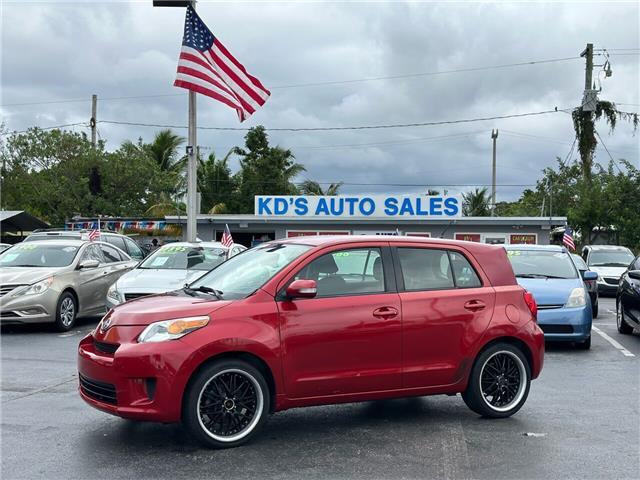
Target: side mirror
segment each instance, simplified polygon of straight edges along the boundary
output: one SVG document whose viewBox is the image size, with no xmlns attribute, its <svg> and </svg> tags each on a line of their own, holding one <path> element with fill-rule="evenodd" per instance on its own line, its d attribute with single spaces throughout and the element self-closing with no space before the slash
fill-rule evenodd
<svg viewBox="0 0 640 480">
<path fill-rule="evenodd" d="M 81 270 L 86 269 L 90 269 L 97 268 L 100 264 L 97 260 L 89 259 L 90 260 L 85 260 L 79 263 L 78 268 L 79 269 Z"/>
<path fill-rule="evenodd" d="M 317 294 L 317 284 L 315 280 L 310 280 L 300 279 L 294 281 L 287 287 L 286 292 L 286 296 L 288 299 L 305 298 L 314 298 Z"/>
<path fill-rule="evenodd" d="M 640 280 L 640 270 L 629 270 L 628 274 L 630 278 L 637 279 L 635 280 Z"/>
<path fill-rule="evenodd" d="M 597 280 L 598 276 L 599 275 L 595 272 L 591 271 L 584 271 L 582 275 L 583 280 L 587 281 L 588 280 Z"/>
</svg>

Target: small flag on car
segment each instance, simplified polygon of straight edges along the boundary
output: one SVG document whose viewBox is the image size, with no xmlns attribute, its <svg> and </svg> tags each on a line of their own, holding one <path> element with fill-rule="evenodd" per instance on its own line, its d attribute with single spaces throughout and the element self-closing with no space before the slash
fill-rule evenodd
<svg viewBox="0 0 640 480">
<path fill-rule="evenodd" d="M 221 240 L 222 245 L 226 247 L 230 247 L 234 244 L 233 239 L 231 233 L 227 224 L 225 224 L 225 227 Z"/>
<path fill-rule="evenodd" d="M 88 237 L 89 241 L 94 241 L 99 240 L 101 236 L 100 227 L 100 222 L 98 219 L 97 225 L 97 229 L 93 229 L 89 232 Z"/>
<path fill-rule="evenodd" d="M 575 250 L 575 245 L 573 235 L 573 231 L 568 225 L 565 229 L 563 236 L 562 243 L 569 249 L 573 251 Z"/>
</svg>

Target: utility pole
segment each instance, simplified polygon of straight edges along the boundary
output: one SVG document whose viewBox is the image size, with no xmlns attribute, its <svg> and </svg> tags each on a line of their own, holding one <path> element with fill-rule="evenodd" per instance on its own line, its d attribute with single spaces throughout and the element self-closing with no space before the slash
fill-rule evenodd
<svg viewBox="0 0 640 480">
<path fill-rule="evenodd" d="M 93 148 L 97 147 L 96 146 L 97 121 L 97 95 L 93 93 L 92 97 L 91 118 L 90 117 L 91 139 L 91 143 Z"/>
<path fill-rule="evenodd" d="M 491 208 L 491 216 L 495 216 L 496 196 L 496 145 L 498 134 L 498 129 L 492 130 L 491 137 L 493 141 L 493 149 L 492 172 L 492 185 Z"/>
<path fill-rule="evenodd" d="M 592 90 L 593 88 L 592 76 L 593 76 L 593 43 L 588 43 L 585 49 L 580 56 L 586 58 L 585 79 L 585 91 Z"/>
</svg>

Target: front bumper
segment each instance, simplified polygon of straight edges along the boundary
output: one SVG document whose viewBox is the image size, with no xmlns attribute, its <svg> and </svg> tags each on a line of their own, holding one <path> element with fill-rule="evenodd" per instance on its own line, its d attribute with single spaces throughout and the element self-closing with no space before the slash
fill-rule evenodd
<svg viewBox="0 0 640 480">
<path fill-rule="evenodd" d="M 37 323 L 54 322 L 58 299 L 60 294 L 57 290 L 50 288 L 41 294 L 12 297 L 13 292 L 9 292 L 1 298 L 0 315 L 0 322 L 3 324 L 22 324 Z"/>
<path fill-rule="evenodd" d="M 590 301 L 585 306 L 573 308 L 561 308 L 538 311 L 538 324 L 543 331 L 545 340 L 554 341 L 561 341 L 580 342 L 589 338 L 591 334 L 592 320 L 592 313 Z"/>
<path fill-rule="evenodd" d="M 78 370 L 80 378 L 79 392 L 84 401 L 95 408 L 114 415 L 127 418 L 170 423 L 180 421 L 182 398 L 190 372 L 186 366 L 193 360 L 189 347 L 179 340 L 144 344 L 137 344 L 136 339 L 145 326 L 117 326 L 111 328 L 103 335 L 97 330 L 81 340 L 78 349 Z"/>
<path fill-rule="evenodd" d="M 617 284 L 615 285 L 598 280 L 597 286 L 599 295 L 614 295 L 616 294 L 618 289 L 618 285 Z"/>
</svg>

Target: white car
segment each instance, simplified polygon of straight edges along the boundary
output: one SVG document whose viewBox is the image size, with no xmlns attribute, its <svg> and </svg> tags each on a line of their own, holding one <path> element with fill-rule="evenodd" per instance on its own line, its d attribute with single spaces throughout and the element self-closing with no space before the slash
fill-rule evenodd
<svg viewBox="0 0 640 480">
<path fill-rule="evenodd" d="M 118 279 L 109 289 L 106 296 L 106 305 L 109 310 L 122 302 L 152 294 L 163 293 L 180 289 L 198 278 L 228 259 L 247 249 L 241 245 L 234 245 L 227 247 L 219 242 L 177 242 L 162 246 L 156 250 L 135 268 Z"/>
<path fill-rule="evenodd" d="M 599 295 L 614 294 L 617 292 L 619 282 L 621 277 L 635 257 L 633 253 L 628 248 L 620 246 L 602 245 L 590 245 L 584 247 L 582 251 L 582 257 L 587 264 L 589 269 L 596 272 L 598 276 L 597 284 Z"/>
</svg>

